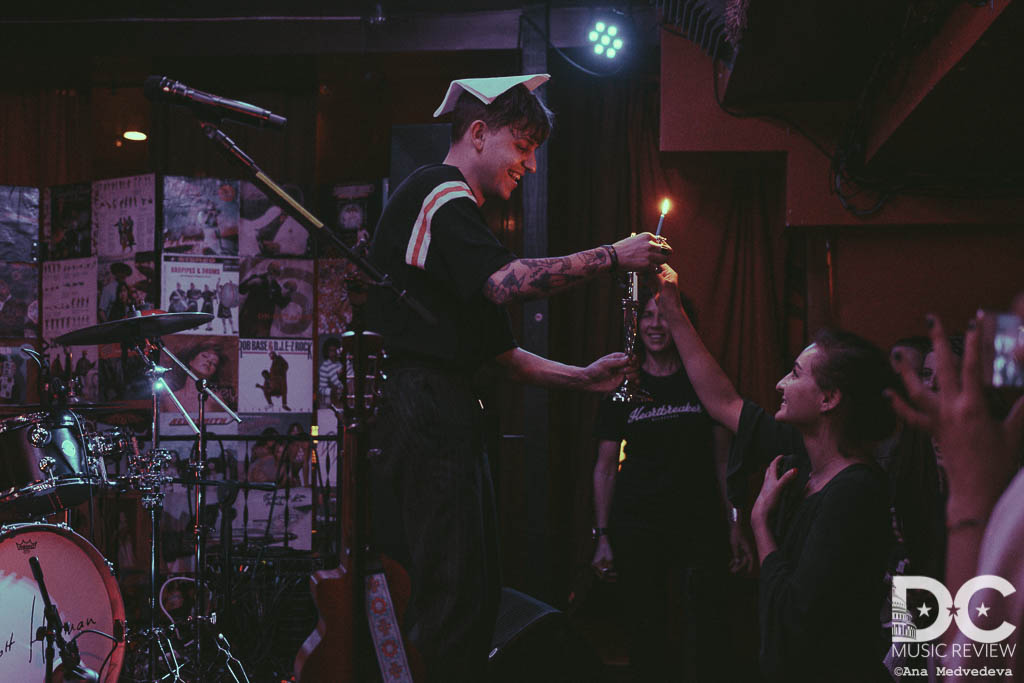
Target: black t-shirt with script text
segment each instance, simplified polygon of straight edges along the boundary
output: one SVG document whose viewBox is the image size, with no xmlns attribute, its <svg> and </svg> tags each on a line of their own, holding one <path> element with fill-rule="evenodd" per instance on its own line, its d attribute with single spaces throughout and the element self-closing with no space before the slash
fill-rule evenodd
<svg viewBox="0 0 1024 683">
<path fill-rule="evenodd" d="M 679 539 L 695 543 L 711 542 L 725 534 L 725 518 L 716 478 L 711 430 L 713 423 L 700 402 L 684 370 L 680 370 L 671 375 L 660 377 L 641 372 L 640 384 L 654 398 L 653 402 L 638 404 L 613 403 L 608 395 L 601 400 L 594 434 L 598 439 L 618 442 L 626 440 L 625 459 L 617 476 L 611 511 L 611 525 L 625 527 L 660 528 Z"/>
</svg>

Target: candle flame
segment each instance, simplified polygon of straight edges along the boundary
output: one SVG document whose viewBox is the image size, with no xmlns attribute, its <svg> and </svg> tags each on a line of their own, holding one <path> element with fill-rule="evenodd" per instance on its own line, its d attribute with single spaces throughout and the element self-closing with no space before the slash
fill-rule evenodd
<svg viewBox="0 0 1024 683">
<path fill-rule="evenodd" d="M 661 203 L 661 215 L 663 216 L 668 213 L 671 206 L 671 202 L 668 198 L 664 198 Z"/>
</svg>

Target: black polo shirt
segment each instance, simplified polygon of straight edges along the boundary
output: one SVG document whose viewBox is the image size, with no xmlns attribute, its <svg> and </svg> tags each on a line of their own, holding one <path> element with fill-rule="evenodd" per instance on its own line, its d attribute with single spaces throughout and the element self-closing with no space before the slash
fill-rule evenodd
<svg viewBox="0 0 1024 683">
<path fill-rule="evenodd" d="M 517 258 L 491 232 L 461 172 L 456 167 L 437 164 L 419 168 L 394 191 L 377 225 L 369 257 L 384 273 L 389 273 L 400 290 L 405 289 L 437 317 L 438 323 L 432 327 L 388 290 L 372 287 L 366 310 L 368 327 L 383 334 L 387 351 L 397 358 L 419 359 L 458 371 L 473 372 L 480 364 L 516 346 L 506 310 L 483 297 L 483 284 L 494 272 Z"/>
</svg>

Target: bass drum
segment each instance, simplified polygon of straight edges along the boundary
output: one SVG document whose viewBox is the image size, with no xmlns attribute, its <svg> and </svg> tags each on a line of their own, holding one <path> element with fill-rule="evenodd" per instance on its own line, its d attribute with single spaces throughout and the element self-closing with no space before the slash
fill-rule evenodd
<svg viewBox="0 0 1024 683">
<path fill-rule="evenodd" d="M 105 559 L 90 543 L 64 525 L 38 524 L 19 524 L 0 527 L 0 654 L 0 682 L 44 681 L 45 677 L 45 644 L 33 640 L 37 628 L 44 623 L 43 602 L 28 559 L 34 556 L 39 559 L 46 588 L 64 623 L 64 639 L 76 638 L 83 665 L 98 673 L 100 683 L 116 683 L 121 672 L 124 656 L 125 614 L 123 600 L 112 571 Z M 55 650 L 54 667 L 58 672 L 60 664 L 59 651 Z"/>
</svg>

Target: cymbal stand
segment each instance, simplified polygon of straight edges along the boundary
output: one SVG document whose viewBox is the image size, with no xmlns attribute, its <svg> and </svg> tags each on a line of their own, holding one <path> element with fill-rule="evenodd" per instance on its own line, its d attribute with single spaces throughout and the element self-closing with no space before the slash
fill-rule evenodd
<svg viewBox="0 0 1024 683">
<path fill-rule="evenodd" d="M 189 464 L 189 469 L 195 491 L 194 500 L 194 532 L 195 564 L 197 595 L 193 613 L 195 658 L 194 665 L 198 680 L 202 675 L 202 640 L 200 636 L 199 625 L 201 620 L 212 620 L 206 616 L 205 565 L 206 526 L 202 518 L 205 502 L 205 486 L 203 482 L 203 475 L 206 465 L 207 448 L 206 427 L 206 399 L 211 396 L 227 414 L 237 423 L 241 423 L 241 418 L 214 392 L 210 389 L 206 379 L 197 377 L 188 366 L 157 340 L 156 344 L 195 384 L 198 394 L 198 411 L 199 425 L 196 448 Z"/>
<path fill-rule="evenodd" d="M 156 626 L 156 619 L 158 598 L 157 579 L 159 567 L 159 528 L 162 515 L 164 494 L 162 488 L 169 479 L 163 472 L 164 467 L 173 460 L 173 452 L 159 448 L 160 390 L 165 391 L 191 428 L 198 433 L 196 425 L 163 379 L 163 375 L 169 369 L 159 365 L 145 353 L 152 346 L 143 340 L 131 345 L 143 360 L 151 388 L 152 404 L 152 446 L 146 458 L 135 454 L 134 462 L 130 462 L 130 479 L 133 486 L 142 493 L 142 505 L 149 513 L 151 526 L 150 565 L 149 627 L 146 633 L 152 640 L 149 647 L 149 678 L 155 681 L 157 662 L 157 649 L 153 643 L 162 643 L 163 631 Z"/>
</svg>

